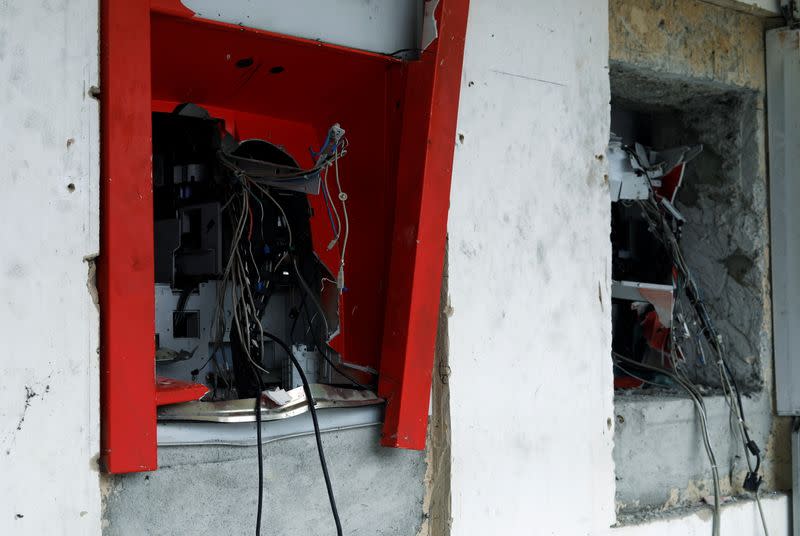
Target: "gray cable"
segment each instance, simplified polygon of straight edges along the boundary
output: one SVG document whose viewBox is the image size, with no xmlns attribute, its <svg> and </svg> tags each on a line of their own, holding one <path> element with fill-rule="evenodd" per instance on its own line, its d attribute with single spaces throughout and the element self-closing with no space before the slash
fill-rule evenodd
<svg viewBox="0 0 800 536">
<path fill-rule="evenodd" d="M 701 423 L 702 436 L 706 452 L 711 466 L 714 491 L 714 503 L 713 508 L 712 531 L 713 536 L 719 536 L 720 532 L 720 508 L 721 496 L 719 475 L 715 456 L 709 438 L 707 422 L 707 413 L 702 397 L 696 390 L 693 385 L 686 382 L 675 374 L 665 369 L 637 362 L 612 351 L 612 356 L 615 361 L 618 360 L 630 365 L 646 369 L 667 376 L 684 388 L 694 403 L 696 411 L 700 419 Z"/>
</svg>

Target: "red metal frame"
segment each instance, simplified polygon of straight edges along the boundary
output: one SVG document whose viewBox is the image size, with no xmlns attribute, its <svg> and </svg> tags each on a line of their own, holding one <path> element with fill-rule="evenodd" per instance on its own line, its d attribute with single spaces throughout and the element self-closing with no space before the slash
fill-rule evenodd
<svg viewBox="0 0 800 536">
<path fill-rule="evenodd" d="M 156 469 L 156 408 L 154 363 L 153 220 L 152 211 L 150 81 L 150 13 L 148 1 L 102 0 L 101 7 L 101 247 L 99 260 L 98 283 L 101 299 L 101 389 L 102 411 L 101 442 L 102 463 L 107 471 L 115 473 L 151 470 Z"/>
<path fill-rule="evenodd" d="M 226 121 L 227 129 L 243 138 L 272 136 L 302 161 L 307 158 L 306 148 L 322 139 L 329 124 L 338 120 L 346 129 L 353 149 L 342 162 L 344 189 L 350 192 L 351 244 L 348 248 L 346 283 L 350 289 L 342 298 L 342 334 L 332 342 L 348 361 L 380 369 L 379 391 L 388 401 L 382 444 L 389 446 L 420 449 L 424 447 L 441 275 L 468 0 L 442 0 L 437 14 L 440 38 L 423 52 L 421 61 L 404 63 L 390 57 L 196 18 L 176 0 L 102 0 L 102 243 L 100 281 L 102 312 L 103 459 L 108 472 L 148 471 L 156 467 L 156 398 L 154 371 L 153 268 L 150 111 L 168 111 L 178 102 L 195 101 Z M 312 234 L 321 259 L 335 270 L 336 252 L 325 251 L 330 232 L 321 199 L 312 198 Z M 252 70 L 236 69 L 236 59 L 253 57 Z M 280 75 L 271 72 L 279 64 Z"/>
<path fill-rule="evenodd" d="M 378 394 L 388 399 L 381 442 L 385 446 L 423 450 L 425 444 L 444 255 L 451 177 L 469 0 L 442 0 L 437 18 L 439 37 L 423 54 L 420 62 L 410 64 L 406 88 L 400 161 L 390 275 L 390 288 L 387 301 Z"/>
</svg>

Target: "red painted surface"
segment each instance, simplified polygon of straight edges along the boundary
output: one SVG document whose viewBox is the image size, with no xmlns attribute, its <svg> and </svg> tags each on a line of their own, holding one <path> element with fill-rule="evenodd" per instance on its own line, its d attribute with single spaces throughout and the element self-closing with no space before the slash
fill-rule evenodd
<svg viewBox="0 0 800 536">
<path fill-rule="evenodd" d="M 103 439 L 108 471 L 116 472 L 155 469 L 155 433 L 153 259 L 150 111 L 171 111 L 178 102 L 195 102 L 226 121 L 226 129 L 241 139 L 257 137 L 282 145 L 304 165 L 310 164 L 309 148 L 317 148 L 331 124 L 338 121 L 347 132 L 351 149 L 340 165 L 342 187 L 348 194 L 350 229 L 345 276 L 348 289 L 341 300 L 342 333 L 331 342 L 346 361 L 381 369 L 380 393 L 389 400 L 383 445 L 418 449 L 424 446 L 443 256 L 467 7 L 467 0 L 442 0 L 439 16 L 440 39 L 427 49 L 419 62 L 406 63 L 377 54 L 195 18 L 175 0 L 152 0 L 152 15 L 147 1 L 103 2 L 103 269 Z M 310 196 L 315 251 L 334 273 L 338 270 L 338 250 L 327 251 L 332 232 L 321 196 Z M 252 57 L 252 66 L 238 69 L 236 61 Z M 328 184 L 336 197 L 335 181 L 331 173 Z"/>
<path fill-rule="evenodd" d="M 151 0 L 150 5 L 152 11 L 170 15 L 179 16 L 189 18 L 194 17 L 195 14 L 191 10 L 184 6 L 180 0 Z"/>
<path fill-rule="evenodd" d="M 438 16 L 439 37 L 422 55 L 421 61 L 409 65 L 400 151 L 396 212 L 379 384 L 379 394 L 388 400 L 381 442 L 386 446 L 423 450 L 425 443 L 446 234 L 450 187 L 468 8 L 468 0 L 441 0 Z"/>
<path fill-rule="evenodd" d="M 683 177 L 685 170 L 686 164 L 682 163 L 675 167 L 661 178 L 661 186 L 656 188 L 655 189 L 656 193 L 674 203 L 677 192 L 682 183 Z"/>
<path fill-rule="evenodd" d="M 156 469 L 156 411 L 154 361 L 153 218 L 152 214 L 149 5 L 147 1 L 126 1 L 102 0 L 101 7 L 101 244 L 98 276 L 101 310 L 101 395 L 102 403 L 101 446 L 102 462 L 106 470 L 116 473 Z"/>
<path fill-rule="evenodd" d="M 156 405 L 158 406 L 198 400 L 209 392 L 209 388 L 202 384 L 187 382 L 159 376 L 156 380 Z"/>
<path fill-rule="evenodd" d="M 636 379 L 629 376 L 619 376 L 614 378 L 614 389 L 629 389 L 640 388 L 644 386 L 644 382 Z"/>
<path fill-rule="evenodd" d="M 239 139 L 258 137 L 286 147 L 301 164 L 310 164 L 309 147 L 318 149 L 329 127 L 337 121 L 346 130 L 351 150 L 340 162 L 341 183 L 349 198 L 350 237 L 347 250 L 345 281 L 348 290 L 341 299 L 341 334 L 331 341 L 347 362 L 378 368 L 380 354 L 395 199 L 396 171 L 401 113 L 398 107 L 404 82 L 404 64 L 394 58 L 261 31 L 247 30 L 224 23 L 154 14 L 152 18 L 152 65 L 154 110 L 169 111 L 179 102 L 192 101 L 208 109 L 212 115 L 226 119 L 226 128 Z M 314 214 L 311 224 L 316 252 L 335 275 L 338 270 L 339 249 L 326 250 L 333 235 L 322 196 L 309 196 Z M 238 69 L 236 61 L 251 58 L 252 66 Z M 336 191 L 332 169 L 327 181 L 335 197 Z M 370 381 L 369 376 L 359 376 L 360 381 Z"/>
</svg>

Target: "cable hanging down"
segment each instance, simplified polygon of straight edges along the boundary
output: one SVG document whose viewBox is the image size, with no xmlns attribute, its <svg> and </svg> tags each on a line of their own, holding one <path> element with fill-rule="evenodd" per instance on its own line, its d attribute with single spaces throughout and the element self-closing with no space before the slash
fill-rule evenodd
<svg viewBox="0 0 800 536">
<path fill-rule="evenodd" d="M 322 442 L 315 401 L 316 385 L 368 390 L 373 379 L 358 381 L 373 371 L 347 362 L 332 339 L 340 333 L 344 313 L 345 271 L 351 232 L 348 196 L 339 160 L 348 153 L 348 141 L 340 124 L 331 125 L 318 151 L 311 150 L 311 160 L 301 164 L 282 146 L 263 139 L 240 137 L 225 126 L 225 120 L 192 103 L 183 103 L 170 112 L 153 112 L 153 196 L 155 287 L 155 364 L 157 374 L 193 383 L 193 392 L 207 393 L 187 411 L 204 411 L 204 418 L 216 419 L 228 401 L 240 400 L 252 409 L 258 460 L 258 489 L 255 534 L 260 536 L 266 507 L 263 439 L 264 416 L 273 412 L 266 395 L 277 405 L 285 390 L 305 393 L 337 534 L 343 532 Z M 319 204 L 328 215 L 332 233 L 328 255 L 317 240 L 327 232 L 316 224 L 313 196 L 322 194 Z"/>
<path fill-rule="evenodd" d="M 265 330 L 262 320 L 269 294 L 259 303 L 252 289 L 271 290 L 272 280 L 263 281 L 252 251 L 253 222 L 254 218 L 253 201 L 263 220 L 264 207 L 260 198 L 276 207 L 288 237 L 288 249 L 271 270 L 275 273 L 286 261 L 302 294 L 303 304 L 309 301 L 317 311 L 322 327 L 321 338 L 314 328 L 312 319 L 307 316 L 312 338 L 322 359 L 332 368 L 358 388 L 367 389 L 334 363 L 323 345 L 330 332 L 327 319 L 319 299 L 303 277 L 295 250 L 295 235 L 287 212 L 271 190 L 275 185 L 252 177 L 236 168 L 235 175 L 240 182 L 241 190 L 226 203 L 234 231 L 230 247 L 230 256 L 224 270 L 215 311 L 217 344 L 212 355 L 216 354 L 225 333 L 224 300 L 227 293 L 233 296 L 231 340 L 235 341 L 251 366 L 258 389 L 254 411 L 256 420 L 259 469 L 259 491 L 256 521 L 256 535 L 260 536 L 263 504 L 263 460 L 261 430 L 261 394 L 263 390 L 261 375 L 270 373 L 260 363 L 265 354 L 264 339 L 274 342 L 283 350 L 299 376 L 312 420 L 318 453 L 337 533 L 343 533 L 323 446 L 315 403 L 308 378 L 289 345 L 279 337 Z M 344 154 L 343 144 L 338 141 L 331 146 L 330 157 L 319 165 L 320 170 L 335 166 L 339 198 L 345 218 L 339 280 L 343 282 L 344 253 L 349 227 L 346 214 L 346 194 L 342 193 L 336 161 Z M 228 167 L 230 163 L 221 157 L 221 161 Z"/>
<path fill-rule="evenodd" d="M 683 323 L 687 332 L 686 340 L 695 342 L 701 360 L 705 362 L 703 340 L 712 353 L 722 389 L 736 433 L 740 439 L 748 469 L 743 485 L 744 489 L 754 494 L 765 535 L 769 535 L 759 495 L 761 459 L 760 449 L 750 435 L 746 421 L 741 392 L 726 360 L 727 354 L 722 336 L 718 332 L 684 256 L 663 204 L 659 202 L 651 177 L 636 151 L 628 149 L 629 156 L 638 163 L 646 178 L 649 191 L 648 197 L 637 201 L 650 231 L 665 247 L 676 270 L 676 297 L 685 296 L 690 306 L 689 311 L 684 311 L 680 300 L 676 300 L 676 311 L 672 312 L 678 318 L 691 314 L 701 328 L 699 334 L 692 333 L 687 324 Z M 708 438 L 707 415 L 702 395 L 684 371 L 685 360 L 680 357 L 684 354 L 674 328 L 670 332 L 669 363 L 672 370 L 645 364 L 630 359 L 617 353 L 612 354 L 616 366 L 624 365 L 661 374 L 671 379 L 688 393 L 700 418 L 704 444 L 711 465 L 714 484 L 714 514 L 712 528 L 713 536 L 719 536 L 720 485 L 716 461 Z M 699 336 L 704 340 L 694 339 Z"/>
</svg>

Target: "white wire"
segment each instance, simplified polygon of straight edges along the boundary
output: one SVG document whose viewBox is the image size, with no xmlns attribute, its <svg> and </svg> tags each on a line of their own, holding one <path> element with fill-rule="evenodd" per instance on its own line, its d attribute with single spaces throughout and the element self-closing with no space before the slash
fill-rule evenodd
<svg viewBox="0 0 800 536">
<path fill-rule="evenodd" d="M 721 495 L 719 475 L 717 463 L 710 441 L 708 426 L 707 411 L 702 397 L 691 383 L 684 382 L 681 378 L 667 370 L 658 370 L 658 367 L 654 367 L 641 363 L 637 363 L 624 356 L 615 352 L 612 352 L 614 359 L 619 360 L 664 374 L 670 377 L 681 385 L 688 394 L 694 403 L 696 411 L 701 422 L 702 438 L 712 471 L 712 479 L 714 491 L 714 503 L 713 508 L 712 531 L 712 536 L 719 536 L 720 532 L 720 521 Z"/>
<path fill-rule="evenodd" d="M 330 207 L 336 220 L 336 229 L 334 238 L 331 241 L 328 246 L 329 251 L 339 241 L 342 228 L 342 224 L 340 216 L 334 200 L 330 194 L 330 190 L 327 182 L 327 178 L 329 167 L 327 167 L 322 178 L 322 185 L 324 189 L 323 195 L 326 195 L 330 205 Z"/>
<path fill-rule="evenodd" d="M 340 154 L 338 148 L 333 163 L 335 171 L 335 178 L 339 194 L 338 197 L 341 203 L 344 220 L 344 235 L 341 250 L 340 265 L 337 280 L 337 286 L 340 293 L 343 292 L 345 284 L 344 280 L 345 262 L 346 251 L 349 237 L 349 220 L 346 203 L 348 197 L 346 192 L 343 191 L 341 184 L 338 163 L 339 158 L 346 152 L 343 147 Z"/>
<path fill-rule="evenodd" d="M 293 238 L 291 226 L 289 223 L 289 220 L 283 208 L 277 201 L 270 193 L 268 189 L 256 182 L 251 182 L 264 193 L 279 210 L 281 213 L 287 229 L 289 236 L 289 248 L 291 249 L 293 245 Z"/>
<path fill-rule="evenodd" d="M 741 438 L 745 457 L 749 471 L 753 471 L 747 440 L 746 425 L 736 399 L 734 399 L 736 390 L 724 364 L 724 352 L 722 342 L 717 334 L 717 344 L 710 344 L 711 349 L 716 353 L 717 364 L 724 396 L 729 407 L 731 419 L 738 423 L 736 427 Z M 688 282 L 692 281 L 691 272 L 674 235 L 661 214 L 655 201 L 653 188 L 650 182 L 650 196 L 646 203 L 640 203 L 649 225 L 655 229 L 659 225 L 653 220 L 657 217 L 668 248 L 672 252 L 676 265 Z M 755 496 L 765 536 L 769 536 L 768 529 L 758 491 L 756 488 Z M 707 332 L 709 326 L 703 325 L 700 336 Z M 702 355 L 702 342 L 698 340 L 698 349 Z M 715 523 L 715 536 L 718 534 L 718 527 Z M 696 299 L 700 299 L 695 287 Z M 713 337 L 714 331 L 708 334 Z"/>
<path fill-rule="evenodd" d="M 344 234 L 341 255 L 341 266 L 343 267 L 345 263 L 345 256 L 349 235 L 349 221 L 346 204 L 347 199 L 347 195 L 343 190 L 341 185 L 338 164 L 339 157 L 334 159 L 335 178 L 339 194 L 339 198 L 341 202 L 344 219 Z"/>
</svg>

